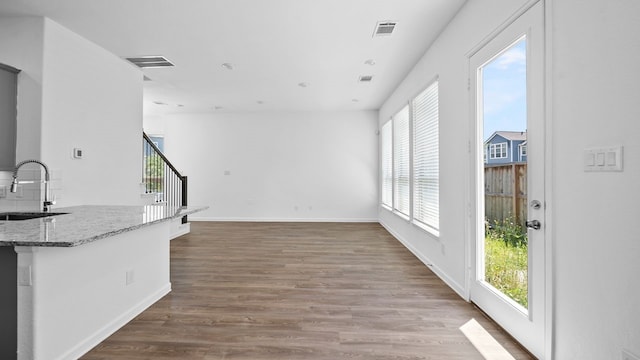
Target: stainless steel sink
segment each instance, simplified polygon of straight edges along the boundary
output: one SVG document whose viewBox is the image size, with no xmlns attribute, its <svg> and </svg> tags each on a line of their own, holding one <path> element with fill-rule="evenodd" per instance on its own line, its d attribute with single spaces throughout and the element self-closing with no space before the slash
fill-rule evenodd
<svg viewBox="0 0 640 360">
<path fill-rule="evenodd" d="M 0 221 L 17 221 L 33 219 L 61 215 L 67 214 L 69 213 L 51 212 L 6 212 L 4 213 L 0 213 Z"/>
</svg>

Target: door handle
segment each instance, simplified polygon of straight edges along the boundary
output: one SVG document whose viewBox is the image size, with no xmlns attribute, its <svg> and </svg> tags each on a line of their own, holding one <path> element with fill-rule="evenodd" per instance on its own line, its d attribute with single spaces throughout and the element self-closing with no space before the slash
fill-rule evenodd
<svg viewBox="0 0 640 360">
<path fill-rule="evenodd" d="M 541 224 L 540 221 L 536 220 L 527 220 L 525 224 L 527 228 L 535 230 L 539 230 L 541 228 Z"/>
</svg>

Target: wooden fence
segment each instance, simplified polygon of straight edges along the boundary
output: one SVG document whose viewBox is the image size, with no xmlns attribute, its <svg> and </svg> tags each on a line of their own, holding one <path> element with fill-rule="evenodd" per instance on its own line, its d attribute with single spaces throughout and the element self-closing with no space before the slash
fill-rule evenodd
<svg viewBox="0 0 640 360">
<path fill-rule="evenodd" d="M 494 165 L 486 165 L 484 169 L 485 181 L 485 217 L 492 225 L 496 221 L 501 222 L 508 218 L 512 218 L 524 228 L 527 217 L 527 167 L 526 163 L 514 163 L 516 164 Z"/>
</svg>

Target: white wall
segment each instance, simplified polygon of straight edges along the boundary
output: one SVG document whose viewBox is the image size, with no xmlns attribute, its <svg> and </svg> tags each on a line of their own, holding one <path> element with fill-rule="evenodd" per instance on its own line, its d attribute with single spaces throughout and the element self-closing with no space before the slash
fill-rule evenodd
<svg viewBox="0 0 640 360">
<path fill-rule="evenodd" d="M 587 2 L 576 0 L 550 0 L 546 29 L 551 39 L 551 72 L 549 89 L 552 109 L 551 126 L 547 133 L 552 138 L 551 177 L 552 192 L 548 197 L 552 227 L 553 281 L 553 359 L 565 360 L 580 359 L 620 359 L 623 348 L 640 357 L 640 290 L 638 279 L 640 272 L 640 241 L 634 226 L 640 217 L 638 205 L 640 176 L 640 109 L 637 105 L 640 98 L 640 37 L 640 3 L 632 0 L 619 0 L 607 2 Z M 493 0 L 482 2 L 469 1 L 380 110 L 381 125 L 436 75 L 440 76 L 441 236 L 437 239 L 420 231 L 383 209 L 379 210 L 380 222 L 426 262 L 433 264 L 436 271 L 458 292 L 465 293 L 465 222 L 467 218 L 465 200 L 469 114 L 466 53 L 510 16 L 524 1 Z M 583 148 L 611 145 L 624 145 L 624 171 L 620 173 L 587 173 L 583 171 Z"/>
<path fill-rule="evenodd" d="M 633 0 L 594 1 L 564 0 L 551 2 L 552 27 L 553 165 L 553 190 L 555 274 L 555 302 L 556 358 L 564 360 L 581 359 L 620 359 L 620 350 L 625 347 L 640 357 L 640 239 L 636 226 L 640 218 L 640 104 L 640 2 Z M 623 144 L 624 148 L 624 171 L 620 173 L 587 173 L 582 170 L 584 148 Z"/>
<path fill-rule="evenodd" d="M 22 70 L 18 79 L 18 118 L 17 161 L 36 159 L 46 162 L 52 173 L 52 191 L 57 199 L 56 207 L 87 204 L 140 204 L 140 190 L 142 155 L 142 73 L 130 64 L 49 19 L 33 17 L 3 18 L 0 22 L 0 61 Z M 24 197 L 18 198 L 12 193 L 5 199 L 0 199 L 0 209 L 33 209 L 41 207 L 39 185 L 32 189 L 25 185 Z M 20 172 L 20 179 L 24 181 L 40 171 L 37 166 L 27 165 Z M 71 155 L 74 147 L 83 148 L 83 160 L 74 160 Z M 0 186 L 9 186 L 11 175 L 5 172 L 0 175 Z"/>
<path fill-rule="evenodd" d="M 172 115 L 165 118 L 165 151 L 170 160 L 189 178 L 189 203 L 193 205 L 209 205 L 209 209 L 189 218 L 196 220 L 251 220 L 270 221 L 274 220 L 341 221 L 375 221 L 377 198 L 377 111 L 364 112 L 317 112 Z"/>
<path fill-rule="evenodd" d="M 467 220 L 466 191 L 469 162 L 468 156 L 469 108 L 467 85 L 468 71 L 468 53 L 488 35 L 527 1 L 493 0 L 480 2 L 468 1 L 458 14 L 443 32 L 423 57 L 380 109 L 379 124 L 383 124 L 412 98 L 439 76 L 440 156 L 440 237 L 436 238 L 385 209 L 379 208 L 379 221 L 426 263 L 454 289 L 461 295 L 465 294 L 466 269 L 465 248 L 466 241 L 465 226 Z"/>
</svg>

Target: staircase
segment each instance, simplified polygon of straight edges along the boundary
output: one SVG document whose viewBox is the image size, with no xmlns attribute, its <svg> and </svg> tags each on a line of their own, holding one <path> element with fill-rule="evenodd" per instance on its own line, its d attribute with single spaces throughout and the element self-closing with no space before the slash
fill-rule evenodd
<svg viewBox="0 0 640 360">
<path fill-rule="evenodd" d="M 183 176 L 166 157 L 147 134 L 143 132 L 143 162 L 142 183 L 144 187 L 144 193 L 153 196 L 153 203 L 163 203 L 171 207 L 187 206 L 187 176 Z M 188 224 L 186 215 L 181 220 L 181 224 Z"/>
</svg>

